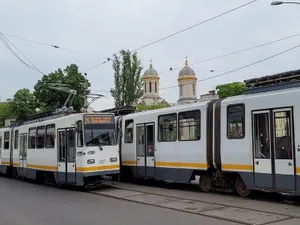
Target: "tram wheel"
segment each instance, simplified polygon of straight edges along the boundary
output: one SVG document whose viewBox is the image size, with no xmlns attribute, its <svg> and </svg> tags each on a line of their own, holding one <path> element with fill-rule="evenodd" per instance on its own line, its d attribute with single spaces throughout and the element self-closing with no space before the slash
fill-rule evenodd
<svg viewBox="0 0 300 225">
<path fill-rule="evenodd" d="M 244 182 L 241 178 L 240 176 L 237 176 L 235 183 L 235 188 L 237 192 L 240 196 L 245 197 L 249 196 L 252 192 L 251 190 L 247 188 Z"/>
<path fill-rule="evenodd" d="M 211 177 L 207 174 L 204 174 L 200 176 L 199 185 L 200 183 L 200 189 L 204 192 L 209 192 L 211 189 L 212 185 L 212 181 Z"/>
</svg>

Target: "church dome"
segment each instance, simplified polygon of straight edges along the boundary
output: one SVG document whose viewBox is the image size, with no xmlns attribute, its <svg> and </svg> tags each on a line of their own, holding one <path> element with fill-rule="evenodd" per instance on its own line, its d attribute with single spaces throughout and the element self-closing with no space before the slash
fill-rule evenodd
<svg viewBox="0 0 300 225">
<path fill-rule="evenodd" d="M 184 68 L 180 70 L 182 71 L 179 72 L 179 77 L 188 76 L 192 76 L 190 75 L 195 76 L 196 76 L 196 75 L 193 69 L 189 67 L 187 59 L 186 59 Z"/>
<path fill-rule="evenodd" d="M 158 74 L 156 70 L 154 69 L 153 68 L 152 63 L 150 63 L 150 65 L 148 69 L 144 72 L 144 76 L 158 76 Z"/>
</svg>

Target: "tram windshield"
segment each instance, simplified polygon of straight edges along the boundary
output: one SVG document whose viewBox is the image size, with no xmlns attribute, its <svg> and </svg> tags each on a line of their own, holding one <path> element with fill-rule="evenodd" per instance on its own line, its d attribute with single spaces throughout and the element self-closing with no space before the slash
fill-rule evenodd
<svg viewBox="0 0 300 225">
<path fill-rule="evenodd" d="M 107 130 L 92 128 L 85 128 L 84 135 L 85 142 L 86 146 L 97 146 L 102 145 L 100 146 L 116 145 L 116 141 L 115 132 L 114 130 Z"/>
<path fill-rule="evenodd" d="M 88 114 L 90 115 L 84 115 L 84 141 L 86 146 L 107 146 L 116 145 L 116 139 L 115 124 L 114 117 L 115 116 L 111 115 L 110 115 Z"/>
</svg>

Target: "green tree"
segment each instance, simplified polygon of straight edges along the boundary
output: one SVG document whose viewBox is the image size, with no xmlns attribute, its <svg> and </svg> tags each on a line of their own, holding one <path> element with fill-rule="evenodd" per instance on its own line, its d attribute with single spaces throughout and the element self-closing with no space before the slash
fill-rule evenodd
<svg viewBox="0 0 300 225">
<path fill-rule="evenodd" d="M 142 69 L 140 61 L 138 58 L 136 53 L 132 54 L 130 51 L 120 50 L 120 57 L 117 57 L 117 55 L 114 55 L 113 63 L 114 75 L 115 86 L 110 92 L 115 101 L 115 106 L 118 107 L 127 106 L 131 106 L 132 104 L 137 102 L 139 98 L 143 95 L 141 75 L 141 71 Z"/>
<path fill-rule="evenodd" d="M 34 88 L 34 94 L 37 99 L 38 106 L 45 109 L 50 110 L 62 107 L 67 99 L 69 93 L 64 92 L 57 90 L 50 89 L 49 86 L 50 83 L 59 83 L 77 91 L 76 95 L 72 104 L 75 110 L 79 110 L 83 108 L 85 102 L 85 98 L 89 93 L 90 82 L 78 71 L 78 66 L 74 64 L 69 65 L 71 66 L 67 66 L 65 70 L 59 69 L 52 73 L 48 75 L 44 75 L 42 79 L 38 81 Z"/>
<path fill-rule="evenodd" d="M 13 117 L 13 114 L 10 108 L 9 102 L 0 102 L 0 127 L 3 127 L 4 125 L 4 123 L 5 119 Z"/>
<path fill-rule="evenodd" d="M 157 104 L 147 105 L 142 103 L 137 105 L 136 110 L 136 112 L 138 112 L 152 110 L 168 107 L 169 107 L 169 104 L 166 102 L 162 102 Z"/>
<path fill-rule="evenodd" d="M 11 110 L 16 118 L 17 121 L 20 120 L 24 119 L 29 115 L 36 113 L 36 106 L 37 108 L 36 100 L 35 96 L 31 93 L 29 89 L 24 88 L 17 91 L 14 96 L 13 100 L 9 103 L 10 107 Z"/>
<path fill-rule="evenodd" d="M 246 88 L 244 83 L 242 82 L 231 82 L 233 83 L 229 83 L 216 86 L 216 89 L 219 96 L 222 99 L 232 96 L 241 95 Z"/>
</svg>

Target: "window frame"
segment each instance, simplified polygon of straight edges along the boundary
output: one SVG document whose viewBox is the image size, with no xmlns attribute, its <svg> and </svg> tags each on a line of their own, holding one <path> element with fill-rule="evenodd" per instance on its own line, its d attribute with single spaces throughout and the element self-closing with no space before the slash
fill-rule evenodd
<svg viewBox="0 0 300 225">
<path fill-rule="evenodd" d="M 14 149 L 18 149 L 19 145 L 19 130 L 15 130 L 14 135 Z"/>
<path fill-rule="evenodd" d="M 10 149 L 10 139 L 11 139 L 10 135 L 10 131 L 6 131 L 5 133 L 4 131 L 4 136 L 3 141 L 4 139 L 3 144 L 3 149 L 7 150 Z M 8 141 L 6 141 L 5 136 L 8 132 Z M 8 146 L 6 149 L 5 143 L 8 142 Z"/>
<path fill-rule="evenodd" d="M 29 128 L 28 129 L 28 144 L 27 149 L 32 149 L 36 149 L 36 145 L 37 133 L 37 127 L 31 127 Z M 30 144 L 31 144 L 31 137 L 34 137 L 35 138 L 35 142 L 33 143 L 35 143 L 34 148 L 32 148 Z M 33 129 L 35 129 L 35 136 L 31 136 L 30 133 L 30 131 Z"/>
<path fill-rule="evenodd" d="M 226 119 L 227 127 L 226 125 L 227 131 L 227 139 L 232 140 L 240 140 L 245 138 L 245 123 L 246 125 L 245 120 L 246 115 L 245 112 L 245 104 L 243 103 L 238 103 L 236 104 L 231 104 L 227 105 L 226 115 Z M 229 115 L 229 111 L 230 107 L 236 107 L 238 106 L 242 106 L 243 110 L 242 111 L 243 116 L 242 123 L 242 128 L 243 136 L 239 137 L 230 137 L 229 134 L 230 129 L 228 128 L 230 128 Z"/>
<path fill-rule="evenodd" d="M 79 120 L 76 122 L 77 130 L 76 139 L 76 143 L 77 147 L 81 147 L 80 148 L 84 146 L 84 138 L 83 134 L 84 136 L 83 127 L 83 120 Z M 79 139 L 81 139 L 81 143 L 82 142 L 80 146 Z M 81 133 L 81 138 L 80 136 Z"/>
<path fill-rule="evenodd" d="M 133 143 L 134 135 L 134 119 L 127 119 L 126 121 L 125 119 L 124 126 L 125 124 L 124 129 L 125 129 L 124 136 L 124 143 L 128 144 L 132 144 Z M 128 121 L 132 121 L 133 125 L 133 127 L 129 129 L 132 129 L 132 141 L 130 142 L 127 141 L 127 130 L 128 128 L 126 126 L 126 122 Z M 132 123 L 130 122 L 127 126 Z"/>
<path fill-rule="evenodd" d="M 164 114 L 158 116 L 157 127 L 158 131 L 157 129 L 157 141 L 160 142 L 176 142 L 178 139 L 178 114 L 175 112 L 172 113 Z M 160 135 L 161 135 L 160 128 L 160 118 L 163 117 L 168 116 L 172 116 L 170 115 L 175 115 L 176 117 L 175 122 L 176 120 L 176 128 L 172 130 L 174 131 L 175 130 L 176 132 L 176 136 L 175 134 L 176 139 L 174 140 L 166 141 L 168 140 L 161 140 Z"/>
<path fill-rule="evenodd" d="M 45 125 L 41 125 L 40 127 L 39 125 L 36 129 L 36 149 L 43 149 L 45 148 L 46 134 L 46 127 Z M 38 147 L 38 139 L 39 137 L 43 137 L 44 141 L 43 142 L 43 147 Z M 44 135 L 40 135 L 39 136 L 38 131 L 42 129 L 39 128 L 45 128 L 41 130 L 44 130 Z"/>
<path fill-rule="evenodd" d="M 201 110 L 199 109 L 193 109 L 195 110 L 183 111 L 178 113 L 178 135 L 177 133 L 178 137 L 178 141 L 182 142 L 183 140 L 183 142 L 186 141 L 200 141 L 201 139 Z M 199 112 L 199 139 L 196 138 L 196 139 L 181 140 L 180 137 L 181 137 L 180 134 L 180 127 L 181 129 L 180 122 L 180 114 L 188 113 L 192 113 L 193 112 Z M 196 128 L 197 126 L 197 122 L 195 126 Z M 189 127 L 190 129 L 190 126 Z"/>
<path fill-rule="evenodd" d="M 56 136 L 56 125 L 54 124 L 49 124 L 45 126 L 45 142 L 44 146 L 46 149 L 50 149 L 55 148 Z M 47 137 L 53 135 L 54 133 L 54 142 L 53 146 L 47 145 Z M 50 128 L 54 128 L 54 132 L 50 133 L 48 133 L 49 126 Z"/>
</svg>

